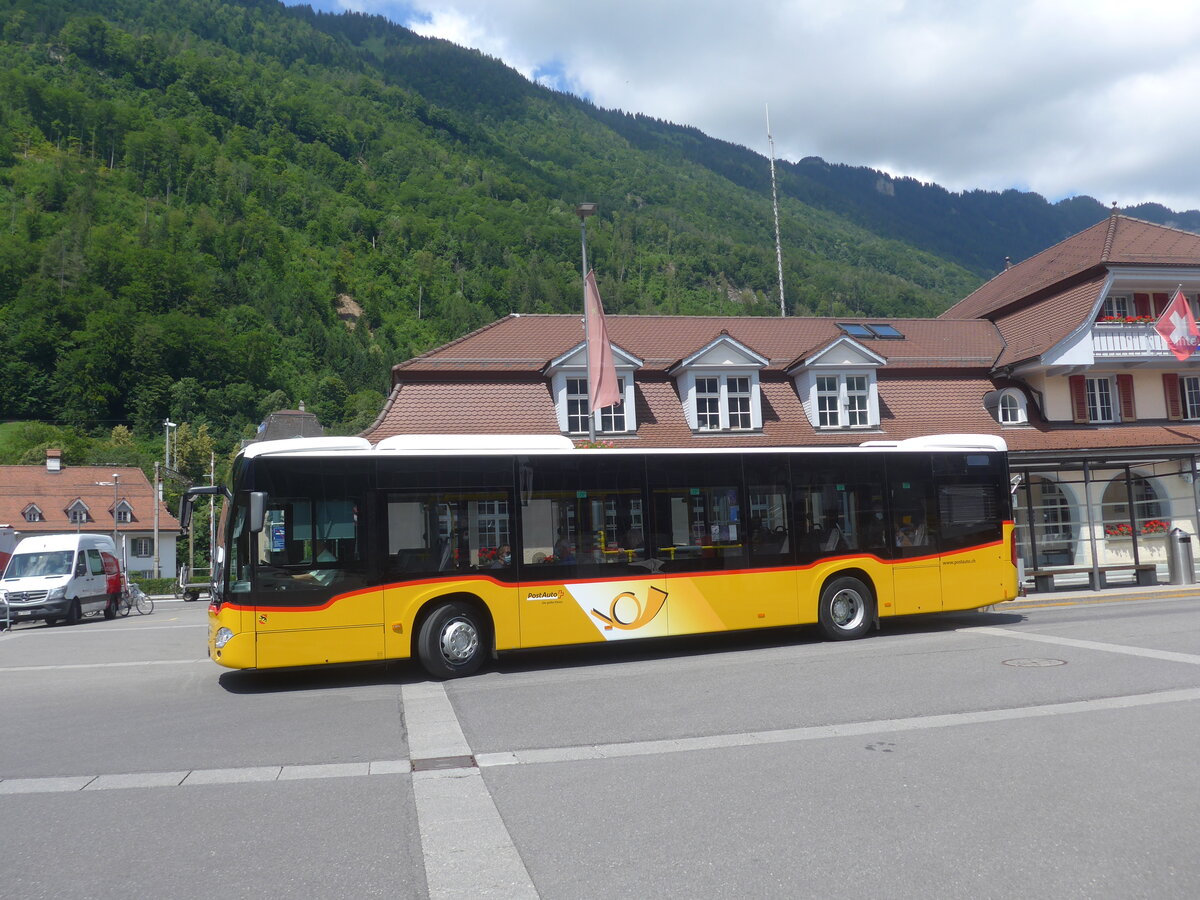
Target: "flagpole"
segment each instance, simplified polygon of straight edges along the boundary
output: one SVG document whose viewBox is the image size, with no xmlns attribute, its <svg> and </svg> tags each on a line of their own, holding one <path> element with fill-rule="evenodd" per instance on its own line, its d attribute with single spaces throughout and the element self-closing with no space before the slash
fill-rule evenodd
<svg viewBox="0 0 1200 900">
<path fill-rule="evenodd" d="M 586 237 L 586 219 L 597 211 L 597 204 L 584 202 L 577 205 L 576 212 L 580 219 L 581 225 L 582 270 L 583 284 L 584 318 L 585 344 L 585 362 L 586 382 L 588 386 L 587 403 L 589 442 L 594 443 L 595 439 L 595 430 L 592 390 L 589 316 L 587 298 L 587 275 L 588 271 Z"/>
</svg>

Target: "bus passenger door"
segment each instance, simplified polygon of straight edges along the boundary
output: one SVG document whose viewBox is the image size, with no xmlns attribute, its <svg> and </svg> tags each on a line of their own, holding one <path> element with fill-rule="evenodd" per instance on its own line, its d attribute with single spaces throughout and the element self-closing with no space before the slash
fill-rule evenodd
<svg viewBox="0 0 1200 900">
<path fill-rule="evenodd" d="M 887 458 L 887 463 L 893 543 L 893 571 L 895 615 L 942 611 L 941 559 L 938 550 L 938 523 L 931 463 L 928 455 L 897 454 Z"/>
<path fill-rule="evenodd" d="M 367 590 L 368 580 L 367 544 L 362 540 L 358 518 L 359 502 L 355 497 L 325 495 L 318 491 L 316 496 L 270 498 L 263 530 L 259 535 L 253 590 L 257 640 L 257 664 L 260 668 L 383 659 L 382 599 L 379 591 Z"/>
</svg>

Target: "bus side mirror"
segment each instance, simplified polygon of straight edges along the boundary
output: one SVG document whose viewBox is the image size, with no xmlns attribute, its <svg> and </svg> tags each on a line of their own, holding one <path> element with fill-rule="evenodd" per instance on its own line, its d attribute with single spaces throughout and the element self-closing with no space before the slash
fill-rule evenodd
<svg viewBox="0 0 1200 900">
<path fill-rule="evenodd" d="M 249 530 L 254 533 L 258 533 L 262 531 L 264 527 L 267 496 L 266 492 L 251 492 L 249 495 L 249 515 L 248 522 Z"/>
<path fill-rule="evenodd" d="M 189 529 L 193 510 L 193 497 L 186 493 L 180 502 L 179 519 L 182 533 L 187 533 Z"/>
</svg>

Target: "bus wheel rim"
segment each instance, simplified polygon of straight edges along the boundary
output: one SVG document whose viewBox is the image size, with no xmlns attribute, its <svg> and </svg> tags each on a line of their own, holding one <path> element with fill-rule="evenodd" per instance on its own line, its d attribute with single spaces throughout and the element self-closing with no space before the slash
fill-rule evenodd
<svg viewBox="0 0 1200 900">
<path fill-rule="evenodd" d="M 864 614 L 865 606 L 857 591 L 842 590 L 835 595 L 832 601 L 830 610 L 832 620 L 838 628 L 852 628 L 858 624 Z"/>
<path fill-rule="evenodd" d="M 442 654 L 446 660 L 452 663 L 462 663 L 472 658 L 479 645 L 479 635 L 477 629 L 468 621 L 461 619 L 456 619 L 447 624 L 442 633 L 440 642 Z"/>
</svg>

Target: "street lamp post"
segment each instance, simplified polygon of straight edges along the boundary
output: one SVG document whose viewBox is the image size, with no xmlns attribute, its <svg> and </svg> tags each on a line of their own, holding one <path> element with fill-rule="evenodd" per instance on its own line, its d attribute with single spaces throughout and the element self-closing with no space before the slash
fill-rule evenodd
<svg viewBox="0 0 1200 900">
<path fill-rule="evenodd" d="M 586 237 L 586 218 L 595 214 L 598 208 L 596 203 L 585 202 L 577 205 L 576 213 L 580 219 L 581 225 L 582 272 L 584 282 L 583 287 L 585 341 L 590 337 L 588 316 L 587 289 L 586 279 L 588 271 Z M 595 430 L 590 363 L 590 346 L 585 343 L 585 355 L 587 390 L 587 406 L 589 442 L 594 443 L 595 439 Z"/>
<path fill-rule="evenodd" d="M 171 469 L 171 448 L 170 443 L 171 429 L 179 427 L 173 422 L 168 419 L 164 419 L 164 469 Z"/>
<path fill-rule="evenodd" d="M 118 541 L 118 505 L 120 501 L 119 491 L 120 487 L 120 473 L 113 473 L 111 482 L 95 482 L 94 484 L 98 486 L 113 486 L 114 490 L 114 499 L 112 511 L 113 517 L 113 523 L 112 536 L 114 545 L 114 549 L 119 555 L 120 551 Z"/>
</svg>

